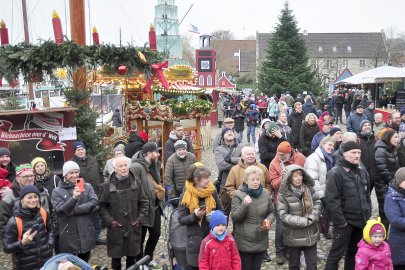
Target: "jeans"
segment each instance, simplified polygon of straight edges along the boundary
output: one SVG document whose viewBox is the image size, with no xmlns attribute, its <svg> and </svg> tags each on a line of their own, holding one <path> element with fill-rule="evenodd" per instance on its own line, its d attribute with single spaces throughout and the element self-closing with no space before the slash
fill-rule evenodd
<svg viewBox="0 0 405 270">
<path fill-rule="evenodd" d="M 289 265 L 289 270 L 299 270 L 300 268 L 300 260 L 301 252 L 304 252 L 306 267 L 307 270 L 316 270 L 317 268 L 317 244 L 314 245 L 309 247 L 288 247 L 289 257 L 288 261 Z"/>
<path fill-rule="evenodd" d="M 111 268 L 114 270 L 121 270 L 121 258 L 112 258 Z M 127 269 L 131 266 L 135 264 L 135 256 L 126 256 L 126 269 Z"/>
<path fill-rule="evenodd" d="M 255 134 L 256 126 L 247 126 L 247 140 L 249 144 L 251 140 L 250 138 L 252 138 L 252 141 L 254 145 L 256 142 L 256 138 Z"/>
<path fill-rule="evenodd" d="M 351 110 L 349 109 L 346 110 L 345 108 L 345 112 L 346 122 L 351 113 Z"/>
<path fill-rule="evenodd" d="M 275 246 L 276 254 L 278 254 L 283 252 L 286 250 L 286 246 L 284 244 L 283 238 L 283 234 L 282 223 L 278 213 L 276 213 L 276 219 L 275 238 Z"/>
<path fill-rule="evenodd" d="M 241 259 L 242 269 L 256 270 L 260 270 L 263 259 L 265 252 L 253 253 L 239 252 L 240 254 Z"/>
<path fill-rule="evenodd" d="M 156 209 L 155 212 L 155 218 L 153 227 L 147 227 L 143 226 L 142 229 L 141 246 L 140 250 L 142 251 L 136 257 L 137 260 L 139 260 L 144 257 L 142 256 L 149 255 L 153 260 L 153 254 L 157 245 L 159 239 L 161 234 L 161 213 L 160 209 Z M 147 231 L 149 234 L 148 239 L 146 243 L 145 250 L 143 248 L 146 235 Z"/>
<path fill-rule="evenodd" d="M 241 143 L 243 140 L 243 130 L 239 132 L 235 132 L 239 135 L 240 141 Z"/>
<path fill-rule="evenodd" d="M 333 226 L 333 240 L 331 249 L 328 255 L 327 262 L 326 260 L 325 270 L 338 270 L 339 262 L 342 258 L 344 254 L 345 256 L 344 270 L 350 270 L 355 269 L 355 256 L 358 250 L 357 246 L 358 242 L 362 239 L 363 235 L 363 229 L 352 226 L 348 224 L 344 227 Z"/>
</svg>

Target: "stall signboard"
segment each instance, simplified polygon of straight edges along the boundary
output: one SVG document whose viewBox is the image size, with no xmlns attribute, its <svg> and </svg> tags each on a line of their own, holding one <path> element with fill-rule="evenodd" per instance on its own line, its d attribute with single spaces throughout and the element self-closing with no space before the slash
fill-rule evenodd
<svg viewBox="0 0 405 270">
<path fill-rule="evenodd" d="M 404 105 L 405 107 L 405 89 L 398 89 L 396 93 L 396 109 L 400 110 Z"/>
<path fill-rule="evenodd" d="M 41 127 L 48 130 L 56 131 L 60 132 L 61 130 L 62 132 L 64 115 L 61 113 L 38 113 L 33 116 L 32 122 Z"/>
</svg>

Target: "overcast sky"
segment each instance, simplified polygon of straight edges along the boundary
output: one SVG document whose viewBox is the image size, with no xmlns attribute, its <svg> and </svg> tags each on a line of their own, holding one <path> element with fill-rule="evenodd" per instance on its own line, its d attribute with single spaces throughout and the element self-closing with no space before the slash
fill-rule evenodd
<svg viewBox="0 0 405 270">
<path fill-rule="evenodd" d="M 306 30 L 310 33 L 317 32 L 377 32 L 390 27 L 395 27 L 397 32 L 405 32 L 405 0 L 341 0 L 337 1 L 325 0 L 290 0 L 289 3 L 301 31 Z M 271 32 L 278 21 L 278 17 L 285 0 L 177 0 L 179 19 L 184 16 L 189 7 L 193 4 L 192 8 L 180 27 L 180 34 L 192 35 L 195 42 L 199 36 L 188 32 L 190 23 L 198 27 L 202 33 L 209 33 L 219 29 L 232 31 L 238 39 L 253 35 L 257 32 Z M 86 15 L 87 43 L 90 43 L 89 25 L 97 27 L 100 34 L 100 42 L 119 44 L 119 29 L 122 29 L 122 41 L 124 45 L 132 40 L 135 45 L 142 45 L 147 41 L 149 26 L 154 21 L 154 7 L 157 0 L 84 0 L 86 4 Z M 51 22 L 53 8 L 60 14 L 64 32 L 70 36 L 69 23 L 69 0 L 27 0 L 31 43 L 37 43 L 39 37 L 46 40 L 53 39 L 53 31 Z M 21 0 L 0 0 L 0 19 L 3 19 L 9 28 L 10 42 L 14 44 L 23 41 Z"/>
</svg>

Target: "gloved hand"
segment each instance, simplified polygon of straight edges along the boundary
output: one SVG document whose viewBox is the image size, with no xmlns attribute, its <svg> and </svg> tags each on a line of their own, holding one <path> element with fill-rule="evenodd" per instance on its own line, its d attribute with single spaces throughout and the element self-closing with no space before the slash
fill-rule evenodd
<svg viewBox="0 0 405 270">
<path fill-rule="evenodd" d="M 120 223 L 115 220 L 114 219 L 110 225 L 111 228 L 113 229 L 118 227 L 122 227 L 122 225 Z"/>
<path fill-rule="evenodd" d="M 226 157 L 225 160 L 225 162 L 232 164 L 231 157 Z"/>
</svg>

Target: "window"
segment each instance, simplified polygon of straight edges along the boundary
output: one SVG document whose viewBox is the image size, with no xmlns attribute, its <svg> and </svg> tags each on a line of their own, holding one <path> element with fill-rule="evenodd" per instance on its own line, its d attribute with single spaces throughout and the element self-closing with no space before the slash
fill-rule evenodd
<svg viewBox="0 0 405 270">
<path fill-rule="evenodd" d="M 333 46 L 332 48 L 333 52 L 337 52 L 337 50 L 336 46 Z"/>
<path fill-rule="evenodd" d="M 347 51 L 349 52 L 353 51 L 352 50 L 351 46 L 347 46 Z"/>
<path fill-rule="evenodd" d="M 344 68 L 348 68 L 348 60 L 342 60 L 342 67 Z"/>
<path fill-rule="evenodd" d="M 207 85 L 210 86 L 212 85 L 212 77 L 213 76 L 209 75 L 207 77 Z"/>
<path fill-rule="evenodd" d="M 199 80 L 199 85 L 204 85 L 204 79 L 203 75 L 200 75 Z"/>
<path fill-rule="evenodd" d="M 323 50 L 322 46 L 319 46 L 318 48 L 318 52 L 322 53 L 323 51 Z"/>
<path fill-rule="evenodd" d="M 364 61 L 363 59 L 359 61 L 359 66 L 361 67 L 365 67 L 365 59 Z"/>
</svg>

